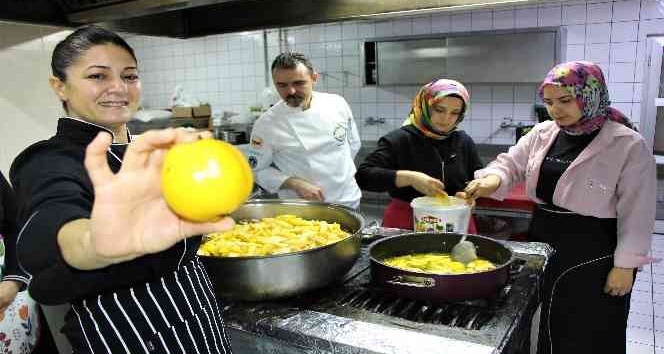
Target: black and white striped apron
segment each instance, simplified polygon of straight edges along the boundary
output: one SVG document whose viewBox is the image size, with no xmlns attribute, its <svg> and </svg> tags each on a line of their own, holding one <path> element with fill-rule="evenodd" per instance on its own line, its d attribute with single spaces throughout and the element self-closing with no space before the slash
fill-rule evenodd
<svg viewBox="0 0 664 354">
<path fill-rule="evenodd" d="M 231 353 L 230 344 L 227 334 L 224 330 L 220 306 L 216 301 L 208 275 L 199 260 L 196 257 L 177 270 L 157 280 L 130 288 L 89 298 L 72 305 L 72 310 L 68 315 L 68 326 L 77 326 L 77 328 L 64 329 L 76 353 L 166 353 L 170 354 L 181 353 L 191 354 L 198 353 L 222 354 Z"/>
<path fill-rule="evenodd" d="M 623 296 L 611 296 L 603 292 L 608 273 L 613 267 L 613 256 L 617 243 L 617 219 L 603 219 L 582 215 L 552 206 L 538 206 L 534 213 L 530 229 L 530 240 L 549 243 L 556 251 L 547 264 L 541 296 L 542 302 L 537 354 L 604 353 L 624 354 L 626 350 L 626 329 L 630 300 L 630 294 Z"/>
</svg>

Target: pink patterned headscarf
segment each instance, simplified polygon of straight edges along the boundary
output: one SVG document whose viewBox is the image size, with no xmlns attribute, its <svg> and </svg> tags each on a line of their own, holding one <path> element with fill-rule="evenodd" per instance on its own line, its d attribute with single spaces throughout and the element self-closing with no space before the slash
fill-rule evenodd
<svg viewBox="0 0 664 354">
<path fill-rule="evenodd" d="M 464 114 L 468 108 L 470 97 L 468 92 L 464 85 L 454 80 L 444 79 L 437 79 L 423 86 L 413 100 L 411 112 L 406 122 L 412 124 L 426 136 L 435 139 L 445 139 L 454 129 L 449 132 L 440 132 L 433 127 L 430 116 L 429 107 L 436 104 L 445 97 L 452 95 L 460 97 L 464 104 L 463 110 L 456 123 L 457 126 L 464 118 Z"/>
<path fill-rule="evenodd" d="M 573 125 L 561 127 L 567 134 L 576 135 L 588 134 L 600 129 L 607 120 L 619 122 L 632 129 L 637 129 L 625 115 L 610 105 L 608 90 L 603 74 L 599 66 L 591 62 L 585 61 L 570 61 L 556 66 L 549 71 L 538 91 L 539 97 L 543 98 L 543 90 L 546 85 L 554 85 L 562 88 L 576 98 L 577 104 L 582 112 L 582 118 Z"/>
</svg>

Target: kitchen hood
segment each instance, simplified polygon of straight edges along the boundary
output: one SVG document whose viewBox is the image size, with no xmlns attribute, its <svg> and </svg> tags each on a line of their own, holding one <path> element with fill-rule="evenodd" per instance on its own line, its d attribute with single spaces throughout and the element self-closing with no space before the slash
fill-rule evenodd
<svg viewBox="0 0 664 354">
<path fill-rule="evenodd" d="M 1 0 L 0 5 L 0 20 L 16 21 L 43 24 L 50 24 L 73 27 L 85 24 L 96 23 L 115 30 L 139 34 L 184 38 L 196 37 L 214 34 L 350 20 L 356 20 L 380 16 L 411 15 L 461 7 L 491 5 L 508 2 L 527 1 L 523 0 L 318 0 Z"/>
<path fill-rule="evenodd" d="M 541 80 L 541 75 L 558 62 L 562 50 L 560 30 L 555 28 L 540 28 L 536 29 L 477 31 L 470 33 L 452 33 L 444 35 L 422 36 L 382 39 L 364 42 L 365 83 L 390 86 L 399 85 L 419 86 L 436 77 L 452 77 L 464 83 L 479 84 L 491 84 L 536 83 Z"/>
</svg>

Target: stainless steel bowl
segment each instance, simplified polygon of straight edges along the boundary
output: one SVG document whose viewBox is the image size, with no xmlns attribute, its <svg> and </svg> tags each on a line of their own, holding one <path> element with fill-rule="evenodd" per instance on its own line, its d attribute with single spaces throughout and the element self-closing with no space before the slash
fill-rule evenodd
<svg viewBox="0 0 664 354">
<path fill-rule="evenodd" d="M 270 256 L 252 257 L 218 257 L 200 256 L 211 278 L 217 295 L 229 299 L 247 301 L 265 300 L 292 296 L 325 286 L 347 273 L 360 255 L 361 231 L 364 225 L 364 218 L 356 211 L 341 205 L 326 203 L 295 200 L 282 200 L 258 199 L 247 202 L 231 215 L 237 221 L 247 219 L 259 219 L 265 217 L 273 217 L 284 214 L 291 214 L 307 219 L 313 219 L 339 223 L 344 230 L 351 233 L 350 237 L 329 245 L 303 251 Z"/>
</svg>

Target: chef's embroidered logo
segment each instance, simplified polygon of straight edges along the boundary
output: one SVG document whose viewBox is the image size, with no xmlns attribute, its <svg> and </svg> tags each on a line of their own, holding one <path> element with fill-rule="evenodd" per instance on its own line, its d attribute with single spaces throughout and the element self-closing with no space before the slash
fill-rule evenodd
<svg viewBox="0 0 664 354">
<path fill-rule="evenodd" d="M 255 137 L 251 139 L 251 146 L 254 148 L 261 148 L 263 145 L 263 140 L 260 138 Z"/>
<path fill-rule="evenodd" d="M 347 128 L 340 123 L 338 123 L 333 132 L 333 136 L 336 141 L 342 142 L 347 139 L 346 138 L 347 132 Z"/>
<path fill-rule="evenodd" d="M 256 167 L 258 162 L 256 156 L 252 156 L 254 155 L 250 156 L 249 156 L 248 160 L 249 164 L 252 169 Z"/>
</svg>

